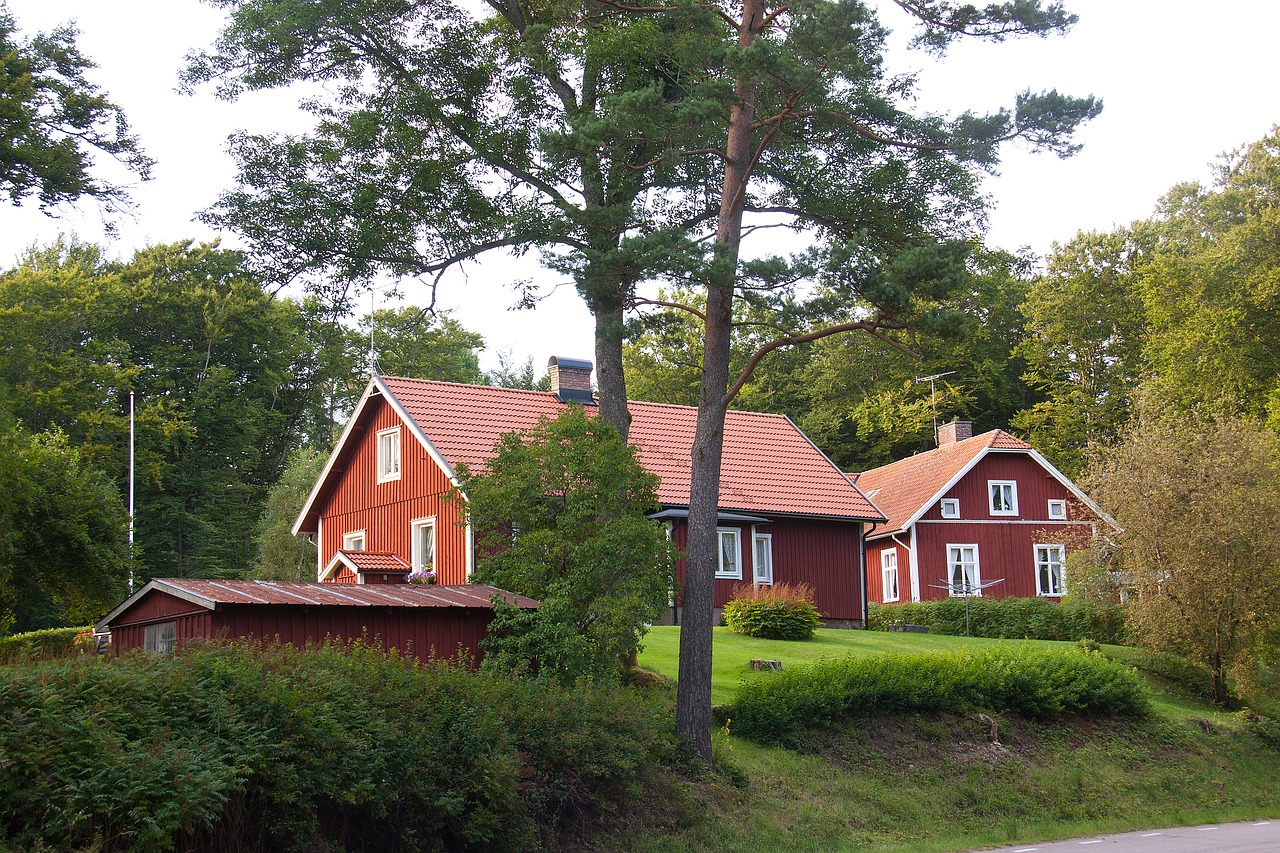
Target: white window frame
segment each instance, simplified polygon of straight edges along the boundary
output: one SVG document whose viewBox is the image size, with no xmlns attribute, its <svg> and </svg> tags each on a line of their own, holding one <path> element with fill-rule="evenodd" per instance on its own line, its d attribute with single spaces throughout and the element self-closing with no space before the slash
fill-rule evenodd
<svg viewBox="0 0 1280 853">
<path fill-rule="evenodd" d="M 423 528 L 430 528 L 432 532 L 431 539 L 431 565 L 434 570 L 438 553 L 436 551 L 438 542 L 437 537 L 436 518 L 432 516 L 418 519 L 411 521 L 411 561 L 412 571 L 424 571 L 424 556 L 419 531 Z M 437 571 L 437 584 L 439 576 Z"/>
<path fill-rule="evenodd" d="M 377 431 L 377 483 L 399 480 L 401 477 L 401 430 L 399 426 Z"/>
<path fill-rule="evenodd" d="M 1067 504 L 1066 500 L 1058 499 L 1050 499 L 1047 503 L 1047 515 L 1049 520 L 1059 520 L 1063 521 L 1067 520 Z"/>
<path fill-rule="evenodd" d="M 885 603 L 900 601 L 900 579 L 897 550 L 893 547 L 881 552 L 882 578 L 882 598 Z M 893 595 L 889 594 L 890 586 L 889 579 L 891 574 L 893 579 Z"/>
<path fill-rule="evenodd" d="M 742 579 L 741 555 L 741 532 L 739 528 L 723 527 L 717 527 L 717 565 L 715 577 L 719 579 Z M 723 537 L 727 534 L 732 535 L 734 544 L 734 565 L 732 569 L 726 569 Z"/>
<path fill-rule="evenodd" d="M 1066 595 L 1065 558 L 1065 546 L 1061 544 L 1035 544 L 1033 548 L 1037 595 L 1044 597 L 1061 597 Z M 1044 589 L 1041 579 L 1041 568 L 1047 568 L 1051 571 L 1055 561 L 1058 569 L 1058 591 Z M 1052 559 L 1055 551 L 1057 560 Z"/>
<path fill-rule="evenodd" d="M 989 511 L 992 516 L 1018 516 L 1017 480 L 988 480 L 988 495 Z M 1007 509 L 997 509 L 995 497 L 998 489 L 1002 490 L 1008 486 L 1011 508 Z"/>
<path fill-rule="evenodd" d="M 940 501 L 940 517 L 948 519 L 958 519 L 960 516 L 960 507 L 958 498 L 945 498 Z"/>
<path fill-rule="evenodd" d="M 342 535 L 342 551 L 363 551 L 367 550 L 367 539 L 366 530 L 362 529 L 345 533 Z M 354 546 L 358 542 L 359 547 Z"/>
<path fill-rule="evenodd" d="M 162 654 L 171 654 L 177 642 L 177 621 L 167 621 L 145 625 L 144 630 L 144 648 L 149 651 L 153 651 Z"/>
<path fill-rule="evenodd" d="M 772 535 L 767 533 L 753 533 L 752 563 L 753 573 L 753 584 L 773 585 L 772 545 Z M 761 555 L 760 547 L 763 543 L 764 547 L 764 566 L 759 559 Z"/>
<path fill-rule="evenodd" d="M 981 581 L 979 555 L 979 549 L 977 543 L 963 544 L 957 544 L 947 543 L 947 584 L 948 592 L 951 597 L 981 597 Z M 968 584 L 973 590 L 969 592 L 957 591 L 953 571 L 954 565 L 958 562 L 963 563 L 964 557 L 963 552 L 967 549 L 972 551 L 972 577 Z"/>
</svg>

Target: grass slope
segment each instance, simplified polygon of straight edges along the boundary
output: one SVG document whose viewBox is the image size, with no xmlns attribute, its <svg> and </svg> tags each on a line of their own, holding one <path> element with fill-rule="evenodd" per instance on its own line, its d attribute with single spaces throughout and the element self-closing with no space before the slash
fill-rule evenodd
<svg viewBox="0 0 1280 853">
<path fill-rule="evenodd" d="M 1074 719 L 1056 724 L 999 716 L 1000 742 L 992 744 L 986 724 L 957 714 L 913 715 L 864 721 L 847 729 L 803 736 L 784 749 L 750 743 L 723 730 L 715 735 L 717 754 L 730 773 L 669 779 L 651 789 L 648 804 L 614 833 L 591 840 L 593 848 L 643 851 L 711 850 L 882 851 L 934 853 L 1164 825 L 1280 816 L 1280 755 L 1248 732 L 1242 715 L 1219 711 L 1171 683 L 1143 675 L 1152 692 L 1156 711 L 1151 719 L 1134 721 Z M 751 640 L 716 629 L 713 701 L 726 702 L 742 679 L 759 677 L 748 668 L 751 657 L 779 659 L 789 668 L 836 655 L 952 648 L 1009 641 L 855 631 L 820 631 L 814 642 L 796 643 Z M 678 628 L 654 628 L 640 663 L 674 677 L 678 651 Z M 1107 648 L 1117 658 L 1135 661 L 1134 650 Z"/>
</svg>

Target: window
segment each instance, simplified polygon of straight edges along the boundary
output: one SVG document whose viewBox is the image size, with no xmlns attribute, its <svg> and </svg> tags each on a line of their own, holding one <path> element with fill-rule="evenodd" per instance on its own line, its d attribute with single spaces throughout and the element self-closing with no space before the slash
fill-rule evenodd
<svg viewBox="0 0 1280 853">
<path fill-rule="evenodd" d="M 941 500 L 940 507 L 940 513 L 943 518 L 960 518 L 959 500 L 954 498 L 946 498 Z"/>
<path fill-rule="evenodd" d="M 1041 596 L 1061 596 L 1065 594 L 1064 557 L 1064 545 L 1035 545 L 1035 557 L 1037 573 L 1037 593 Z"/>
<path fill-rule="evenodd" d="M 740 531 L 735 528 L 718 528 L 719 555 L 716 578 L 729 578 L 741 580 L 740 555 Z"/>
<path fill-rule="evenodd" d="M 144 633 L 144 649 L 165 654 L 170 653 L 176 644 L 177 636 L 176 621 L 169 621 L 145 626 Z"/>
<path fill-rule="evenodd" d="M 412 522 L 411 561 L 413 571 L 427 571 L 434 569 L 435 559 L 435 518 L 428 518 Z"/>
<path fill-rule="evenodd" d="M 1067 516 L 1066 500 L 1048 500 L 1048 518 L 1054 520 L 1065 520 Z"/>
<path fill-rule="evenodd" d="M 899 601 L 899 581 L 896 549 L 891 549 L 881 553 L 883 587 L 883 602 Z"/>
<path fill-rule="evenodd" d="M 988 483 L 990 515 L 1013 516 L 1018 514 L 1016 481 L 993 480 Z"/>
<path fill-rule="evenodd" d="M 378 475 L 377 479 L 378 483 L 400 479 L 401 457 L 400 428 L 397 427 L 377 432 L 378 462 Z"/>
<path fill-rule="evenodd" d="M 948 566 L 949 574 L 948 587 L 951 596 L 981 596 L 977 545 L 948 545 Z"/>
<path fill-rule="evenodd" d="M 755 534 L 753 538 L 754 546 L 753 578 L 755 584 L 773 584 L 771 545 L 771 534 Z"/>
<path fill-rule="evenodd" d="M 344 533 L 342 540 L 342 550 L 347 551 L 361 551 L 365 550 L 365 530 Z"/>
</svg>

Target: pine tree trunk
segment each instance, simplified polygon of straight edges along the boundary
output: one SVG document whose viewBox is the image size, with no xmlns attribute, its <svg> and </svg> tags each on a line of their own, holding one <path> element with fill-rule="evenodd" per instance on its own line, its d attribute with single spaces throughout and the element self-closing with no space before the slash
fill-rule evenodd
<svg viewBox="0 0 1280 853">
<path fill-rule="evenodd" d="M 676 731 L 681 740 L 707 762 L 711 762 L 711 696 L 714 577 L 718 559 L 718 500 L 725 423 L 733 304 L 746 191 L 752 168 L 755 83 L 742 75 L 735 82 L 735 97 L 730 116 L 726 149 L 727 156 L 711 274 L 708 283 L 703 358 L 697 424 L 692 448 L 690 505 L 676 709 Z M 762 0 L 744 0 L 738 45 L 746 49 L 754 39 L 764 15 Z"/>
<path fill-rule="evenodd" d="M 627 404 L 627 391 L 622 358 L 623 324 L 623 309 L 596 305 L 591 308 L 595 319 L 595 364 L 600 416 L 619 431 L 624 439 L 628 437 L 631 418 Z"/>
</svg>

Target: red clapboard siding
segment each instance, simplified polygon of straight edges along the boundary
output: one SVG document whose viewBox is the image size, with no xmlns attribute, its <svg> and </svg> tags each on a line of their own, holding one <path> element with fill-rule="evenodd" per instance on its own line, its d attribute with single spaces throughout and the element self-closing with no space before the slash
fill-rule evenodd
<svg viewBox="0 0 1280 853">
<path fill-rule="evenodd" d="M 401 554 L 407 559 L 411 552 L 411 521 L 435 517 L 437 578 L 441 584 L 461 584 L 466 582 L 466 532 L 457 507 L 447 498 L 451 485 L 447 477 L 389 405 L 380 399 L 371 402 L 372 412 L 360 441 L 351 441 L 355 449 L 346 459 L 336 487 L 325 504 L 321 507 L 320 566 L 327 565 L 341 545 L 344 533 L 365 530 L 365 550 Z M 401 479 L 377 483 L 377 431 L 397 426 L 401 428 Z"/>
<path fill-rule="evenodd" d="M 861 524 L 790 518 L 775 518 L 771 523 L 756 525 L 756 532 L 772 535 L 773 583 L 807 584 L 814 589 L 817 607 L 825 619 L 861 620 L 861 583 L 859 561 Z M 752 528 L 750 524 L 723 523 L 721 527 L 740 529 L 742 580 L 716 579 L 715 584 L 715 607 L 723 607 L 732 597 L 733 589 L 740 583 L 750 583 L 752 579 Z M 684 550 L 687 542 L 687 521 L 681 520 L 673 524 L 672 537 L 677 549 Z M 677 564 L 677 577 L 683 583 L 685 562 L 681 559 Z"/>
<path fill-rule="evenodd" d="M 896 544 L 892 539 L 867 543 L 867 575 L 868 601 L 885 603 L 883 579 L 882 554 L 886 551 L 896 551 L 897 557 L 899 595 L 893 603 L 907 602 L 912 600 L 909 550 Z M 910 534 L 903 534 L 896 537 L 905 543 L 910 544 Z"/>
</svg>

